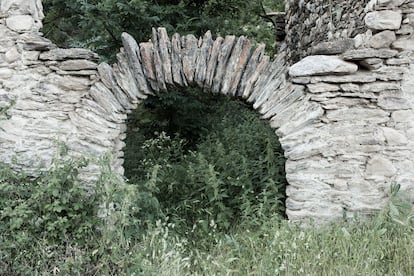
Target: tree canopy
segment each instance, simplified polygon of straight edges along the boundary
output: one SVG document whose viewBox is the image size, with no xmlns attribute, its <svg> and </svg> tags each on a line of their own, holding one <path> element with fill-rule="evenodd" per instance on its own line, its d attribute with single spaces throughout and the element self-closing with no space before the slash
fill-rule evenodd
<svg viewBox="0 0 414 276">
<path fill-rule="evenodd" d="M 159 0 L 76 0 L 72 1 L 58 0 L 43 0 L 46 13 L 43 31 L 47 37 L 62 47 L 84 47 L 92 49 L 98 53 L 105 59 L 111 60 L 118 51 L 121 44 L 120 39 L 120 34 L 125 31 L 131 34 L 138 41 L 146 41 L 151 38 L 151 27 L 165 27 L 170 34 L 177 32 L 181 34 L 192 34 L 200 36 L 210 29 L 214 35 L 223 36 L 229 34 L 248 36 L 251 41 L 265 43 L 269 51 L 273 49 L 274 41 L 274 31 L 271 19 L 265 15 L 271 11 L 279 11 L 284 9 L 284 0 L 231 0 L 227 1 L 209 0 L 175 0 L 171 1 Z"/>
</svg>

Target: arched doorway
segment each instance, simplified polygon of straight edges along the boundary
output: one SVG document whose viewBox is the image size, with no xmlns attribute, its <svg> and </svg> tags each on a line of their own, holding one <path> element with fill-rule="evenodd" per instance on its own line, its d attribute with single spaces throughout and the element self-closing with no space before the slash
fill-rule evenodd
<svg viewBox="0 0 414 276">
<path fill-rule="evenodd" d="M 128 115 L 124 154 L 125 175 L 130 183 L 139 186 L 139 190 L 146 194 L 146 198 L 136 204 L 143 210 L 141 217 L 149 217 L 152 221 L 156 216 L 168 220 L 180 228 L 193 229 L 208 229 L 212 223 L 221 231 L 226 231 L 236 226 L 243 227 L 259 226 L 262 220 L 275 216 L 285 216 L 285 189 L 287 184 L 284 170 L 285 162 L 282 149 L 273 129 L 247 104 L 230 96 L 207 93 L 196 87 L 170 89 L 166 92 L 151 96 L 138 106 L 132 113 Z"/>
</svg>

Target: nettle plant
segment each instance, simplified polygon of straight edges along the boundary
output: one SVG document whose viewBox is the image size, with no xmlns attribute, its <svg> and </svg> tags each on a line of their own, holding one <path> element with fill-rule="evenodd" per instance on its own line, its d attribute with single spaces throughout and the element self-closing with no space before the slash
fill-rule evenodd
<svg viewBox="0 0 414 276">
<path fill-rule="evenodd" d="M 79 177 L 79 169 L 86 165 L 85 160 L 67 160 L 63 162 L 55 161 L 51 169 L 35 178 L 15 172 L 4 166 L 0 169 L 0 211 L 1 228 L 3 235 L 17 235 L 19 239 L 26 239 L 37 238 L 58 241 L 72 240 L 76 242 L 83 242 L 99 223 L 97 216 L 98 201 L 97 194 L 88 192 L 81 184 Z"/>
</svg>

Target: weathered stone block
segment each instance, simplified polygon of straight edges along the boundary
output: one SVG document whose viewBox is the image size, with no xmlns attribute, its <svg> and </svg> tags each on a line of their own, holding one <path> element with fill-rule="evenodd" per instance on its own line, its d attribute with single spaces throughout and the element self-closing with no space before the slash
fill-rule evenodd
<svg viewBox="0 0 414 276">
<path fill-rule="evenodd" d="M 365 24 L 366 24 L 368 28 L 375 30 L 397 30 L 400 28 L 402 20 L 402 16 L 400 12 L 393 11 L 389 10 L 385 10 L 383 11 L 376 11 L 368 13 L 365 17 Z"/>
<path fill-rule="evenodd" d="M 63 49 L 59 48 L 57 49 L 53 49 L 49 51 L 45 52 L 42 53 L 39 58 L 42 60 L 59 61 L 65 60 L 68 59 L 86 59 L 96 61 L 99 57 L 97 54 L 91 51 L 86 49 L 77 48 Z"/>
<path fill-rule="evenodd" d="M 7 27 L 14 31 L 19 32 L 31 31 L 34 26 L 34 21 L 32 17 L 28 15 L 13 15 L 15 16 L 11 16 L 6 19 L 6 23 Z"/>
<path fill-rule="evenodd" d="M 410 39 L 402 39 L 398 40 L 393 43 L 392 42 L 392 47 L 396 49 L 404 51 L 405 50 L 407 50 L 414 51 L 414 39 L 412 38 Z"/>
<path fill-rule="evenodd" d="M 0 68 L 0 79 L 8 79 L 12 77 L 13 73 L 14 72 L 10 69 L 6 68 Z"/>
<path fill-rule="evenodd" d="M 317 83 L 315 84 L 308 84 L 307 87 L 309 91 L 309 92 L 313 93 L 332 92 L 339 91 L 340 89 L 338 85 L 325 83 Z"/>
<path fill-rule="evenodd" d="M 379 49 L 363 48 L 365 49 L 352 50 L 345 52 L 342 56 L 344 60 L 361 60 L 369 58 L 389 58 L 397 56 L 398 52 L 399 51 L 388 49 Z"/>
<path fill-rule="evenodd" d="M 381 95 L 378 99 L 378 106 L 384 109 L 385 110 L 405 110 L 410 109 L 413 107 L 412 106 L 407 99 L 397 96 L 385 95 Z"/>
<path fill-rule="evenodd" d="M 339 54 L 343 53 L 348 50 L 354 48 L 355 43 L 354 39 L 344 39 L 326 42 L 322 42 L 312 47 L 311 54 L 314 55 L 332 55 Z"/>
<path fill-rule="evenodd" d="M 97 68 L 97 64 L 94 62 L 87 60 L 80 59 L 78 60 L 67 60 L 62 62 L 59 66 L 60 69 L 63 70 L 71 71 L 84 70 L 92 69 L 93 70 Z"/>
<path fill-rule="evenodd" d="M 388 145 L 398 145 L 407 144 L 408 142 L 408 141 L 405 135 L 402 133 L 392 128 L 384 127 L 382 130 L 386 139 Z"/>
<path fill-rule="evenodd" d="M 20 53 L 18 51 L 16 47 L 12 47 L 12 48 L 8 50 L 5 54 L 5 59 L 8 63 L 12 63 L 19 59 L 20 57 Z"/>
<path fill-rule="evenodd" d="M 381 156 L 375 156 L 369 160 L 367 166 L 367 168 L 365 172 L 367 176 L 372 177 L 391 177 L 395 175 L 397 171 L 392 162 L 389 160 Z"/>
<path fill-rule="evenodd" d="M 396 37 L 395 32 L 388 30 L 384 31 L 383 31 L 373 36 L 370 40 L 370 46 L 373 48 L 388 48 L 396 39 Z"/>
<path fill-rule="evenodd" d="M 295 77 L 309 76 L 318 75 L 323 75 L 336 74 L 340 75 L 345 74 L 352 74 L 358 70 L 358 66 L 352 63 L 343 61 L 343 60 L 336 56 L 315 55 L 317 56 L 309 56 L 303 59 L 290 67 L 289 72 L 290 76 Z"/>
</svg>

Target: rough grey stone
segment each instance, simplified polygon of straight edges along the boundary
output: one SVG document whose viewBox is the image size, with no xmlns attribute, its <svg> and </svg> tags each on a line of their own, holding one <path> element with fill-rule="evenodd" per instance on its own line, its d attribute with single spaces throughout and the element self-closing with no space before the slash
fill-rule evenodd
<svg viewBox="0 0 414 276">
<path fill-rule="evenodd" d="M 392 90 L 400 90 L 401 88 L 400 84 L 395 82 L 378 82 L 380 81 L 372 83 L 364 84 L 360 87 L 361 92 L 362 91 L 367 92 L 378 92 Z"/>
<path fill-rule="evenodd" d="M 238 96 L 240 96 L 245 99 L 249 97 L 253 87 L 252 87 L 257 80 L 261 71 L 264 67 L 262 61 L 267 58 L 264 54 L 264 50 L 265 48 L 264 44 L 260 44 L 253 53 L 248 62 L 242 76 L 241 82 L 239 88 Z"/>
<path fill-rule="evenodd" d="M 334 56 L 317 55 L 315 56 L 309 56 L 305 58 L 299 62 L 295 64 L 290 67 L 289 72 L 290 76 L 294 77 L 309 76 L 318 75 L 341 74 L 352 74 L 358 70 L 358 65 L 344 61 L 338 57 Z"/>
<path fill-rule="evenodd" d="M 407 58 L 390 58 L 392 59 L 387 59 L 386 62 L 387 65 L 403 65 L 410 64 L 410 60 Z"/>
<path fill-rule="evenodd" d="M 221 87 L 220 92 L 224 94 L 229 94 L 235 96 L 241 77 L 249 58 L 251 49 L 250 41 L 242 35 L 235 44 L 227 63 L 227 67 L 224 74 Z"/>
<path fill-rule="evenodd" d="M 165 28 L 158 28 L 156 31 L 154 27 L 153 30 L 153 35 L 154 45 L 155 51 L 159 53 L 160 59 L 160 61 L 162 65 L 163 75 L 165 79 L 165 83 L 169 84 L 173 84 L 173 80 L 171 60 L 171 42 L 169 38 Z"/>
<path fill-rule="evenodd" d="M 345 52 L 342 56 L 344 60 L 361 60 L 369 58 L 390 58 L 395 57 L 398 53 L 398 51 L 389 49 L 374 49 L 367 48 L 363 49 L 352 50 Z"/>
<path fill-rule="evenodd" d="M 380 95 L 378 99 L 378 106 L 379 106 L 385 110 L 400 110 L 411 109 L 412 105 L 407 101 L 407 99 L 397 96 L 385 95 Z"/>
<path fill-rule="evenodd" d="M 400 145 L 407 144 L 408 142 L 408 141 L 404 134 L 392 128 L 387 127 L 383 127 L 382 130 L 386 139 L 388 145 Z"/>
<path fill-rule="evenodd" d="M 353 92 L 357 93 L 361 91 L 361 89 L 359 85 L 351 83 L 344 83 L 346 84 L 341 84 L 340 87 L 342 91 L 349 92 Z"/>
<path fill-rule="evenodd" d="M 213 79 L 216 71 L 216 67 L 218 62 L 218 58 L 221 46 L 224 40 L 222 37 L 217 37 L 213 44 L 207 61 L 207 65 L 205 82 L 204 86 L 210 89 L 212 87 L 213 83 Z"/>
<path fill-rule="evenodd" d="M 9 17 L 6 20 L 6 25 L 12 30 L 18 32 L 30 31 L 34 26 L 34 21 L 31 15 L 14 15 Z"/>
<path fill-rule="evenodd" d="M 377 176 L 381 177 L 386 176 L 390 176 L 390 177 L 395 175 L 397 171 L 392 162 L 389 160 L 381 156 L 375 156 L 369 160 L 367 165 L 366 174 L 371 177 L 373 176 Z"/>
<path fill-rule="evenodd" d="M 414 30 L 413 26 L 412 26 L 408 24 L 403 24 L 401 28 L 395 32 L 397 33 L 395 34 L 402 35 L 410 35 L 414 33 Z"/>
<path fill-rule="evenodd" d="M 167 89 L 167 81 L 169 81 L 171 76 L 169 75 L 170 71 L 166 70 L 165 72 L 164 69 L 164 65 L 161 56 L 161 52 L 158 45 L 159 45 L 158 36 L 156 31 L 153 27 L 152 46 L 152 50 L 153 50 L 152 54 L 153 66 L 154 66 L 157 85 L 158 86 L 160 90 L 166 91 Z"/>
<path fill-rule="evenodd" d="M 126 33 L 123 33 L 121 36 L 127 59 L 128 64 L 131 69 L 133 76 L 133 80 L 135 80 L 138 91 L 139 89 L 139 94 L 153 94 L 145 78 L 142 64 L 141 63 L 139 54 L 140 52 L 139 46 L 133 37 Z"/>
<path fill-rule="evenodd" d="M 0 68 L 0 79 L 8 79 L 12 77 L 13 73 L 14 72 L 10 69 L 6 68 Z"/>
<path fill-rule="evenodd" d="M 197 64 L 196 63 L 199 50 L 198 47 L 198 40 L 192 35 L 188 35 L 181 38 L 182 52 L 182 59 L 184 74 L 188 83 L 192 83 L 193 82 Z"/>
<path fill-rule="evenodd" d="M 42 60 L 47 60 L 60 61 L 68 59 L 85 59 L 95 61 L 98 59 L 98 55 L 95 53 L 91 51 L 86 49 L 77 48 L 63 49 L 59 48 L 57 49 L 53 49 L 49 51 L 45 52 L 42 53 L 39 58 Z"/>
<path fill-rule="evenodd" d="M 352 107 L 354 108 L 349 108 L 337 110 L 329 111 L 327 113 L 327 118 L 332 121 L 352 121 L 356 119 L 363 121 L 374 123 L 384 123 L 389 121 L 389 113 L 379 109 L 368 108 Z"/>
<path fill-rule="evenodd" d="M 217 65 L 215 69 L 215 72 L 212 85 L 212 92 L 217 93 L 219 93 L 222 86 L 222 84 L 223 78 L 226 72 L 226 66 L 229 59 L 235 43 L 236 39 L 237 38 L 233 35 L 229 36 L 226 36 L 221 46 L 220 53 L 219 51 Z"/>
<path fill-rule="evenodd" d="M 396 49 L 404 51 L 405 50 L 407 50 L 414 51 L 414 39 L 412 38 L 410 39 L 400 39 L 392 43 L 392 47 Z"/>
<path fill-rule="evenodd" d="M 365 72 L 363 72 L 359 71 L 354 74 L 350 75 L 336 76 L 331 75 L 327 76 L 322 76 L 312 77 L 310 80 L 311 83 L 323 82 L 336 83 L 368 83 L 375 82 L 376 80 L 376 75 Z"/>
<path fill-rule="evenodd" d="M 355 43 L 353 39 L 347 38 L 349 39 L 344 39 L 326 42 L 322 42 L 312 47 L 311 54 L 314 55 L 330 55 L 341 54 L 350 49 L 354 48 Z"/>
<path fill-rule="evenodd" d="M 383 11 L 374 11 L 367 14 L 365 18 L 365 22 L 368 27 L 368 28 L 376 30 L 397 30 L 401 27 L 402 17 L 401 13 L 394 11 L 389 10 L 385 10 Z"/>
<path fill-rule="evenodd" d="M 84 70 L 92 69 L 92 70 L 97 68 L 97 64 L 94 62 L 87 60 L 80 59 L 78 60 L 67 60 L 62 62 L 59 66 L 60 69 L 63 70 L 71 71 Z"/>
<path fill-rule="evenodd" d="M 54 49 L 56 48 L 56 45 L 51 42 L 50 40 L 39 36 L 32 33 L 25 33 L 21 35 L 20 34 L 19 39 L 23 44 L 23 49 L 27 51 L 42 51 Z"/>
<path fill-rule="evenodd" d="M 340 89 L 340 87 L 339 86 L 334 84 L 321 83 L 317 83 L 315 84 L 308 84 L 307 87 L 309 91 L 309 92 L 313 93 L 332 92 L 339 91 Z"/>
<path fill-rule="evenodd" d="M 144 74 L 146 78 L 150 84 L 152 90 L 157 91 L 160 89 L 158 85 L 157 80 L 154 63 L 153 56 L 153 45 L 150 41 L 145 43 L 141 43 L 139 44 L 140 48 L 140 53 L 143 70 Z"/>
<path fill-rule="evenodd" d="M 11 47 L 5 54 L 5 59 L 8 63 L 12 63 L 16 61 L 20 58 L 21 54 L 18 51 L 16 47 Z"/>
<path fill-rule="evenodd" d="M 388 30 L 375 34 L 370 40 L 370 46 L 373 48 L 388 48 L 396 39 L 396 37 L 395 32 Z"/>
<path fill-rule="evenodd" d="M 172 37 L 171 43 L 172 51 L 171 55 L 172 63 L 172 67 L 173 81 L 177 84 L 181 86 L 187 86 L 186 78 L 185 77 L 183 70 L 181 51 L 181 39 L 179 34 L 174 34 Z"/>
<path fill-rule="evenodd" d="M 195 80 L 197 84 L 201 87 L 203 87 L 206 79 L 207 67 L 208 58 L 213 44 L 212 36 L 210 31 L 208 31 L 204 36 L 202 40 L 202 44 L 200 48 L 200 52 L 197 61 L 195 76 Z"/>
</svg>

